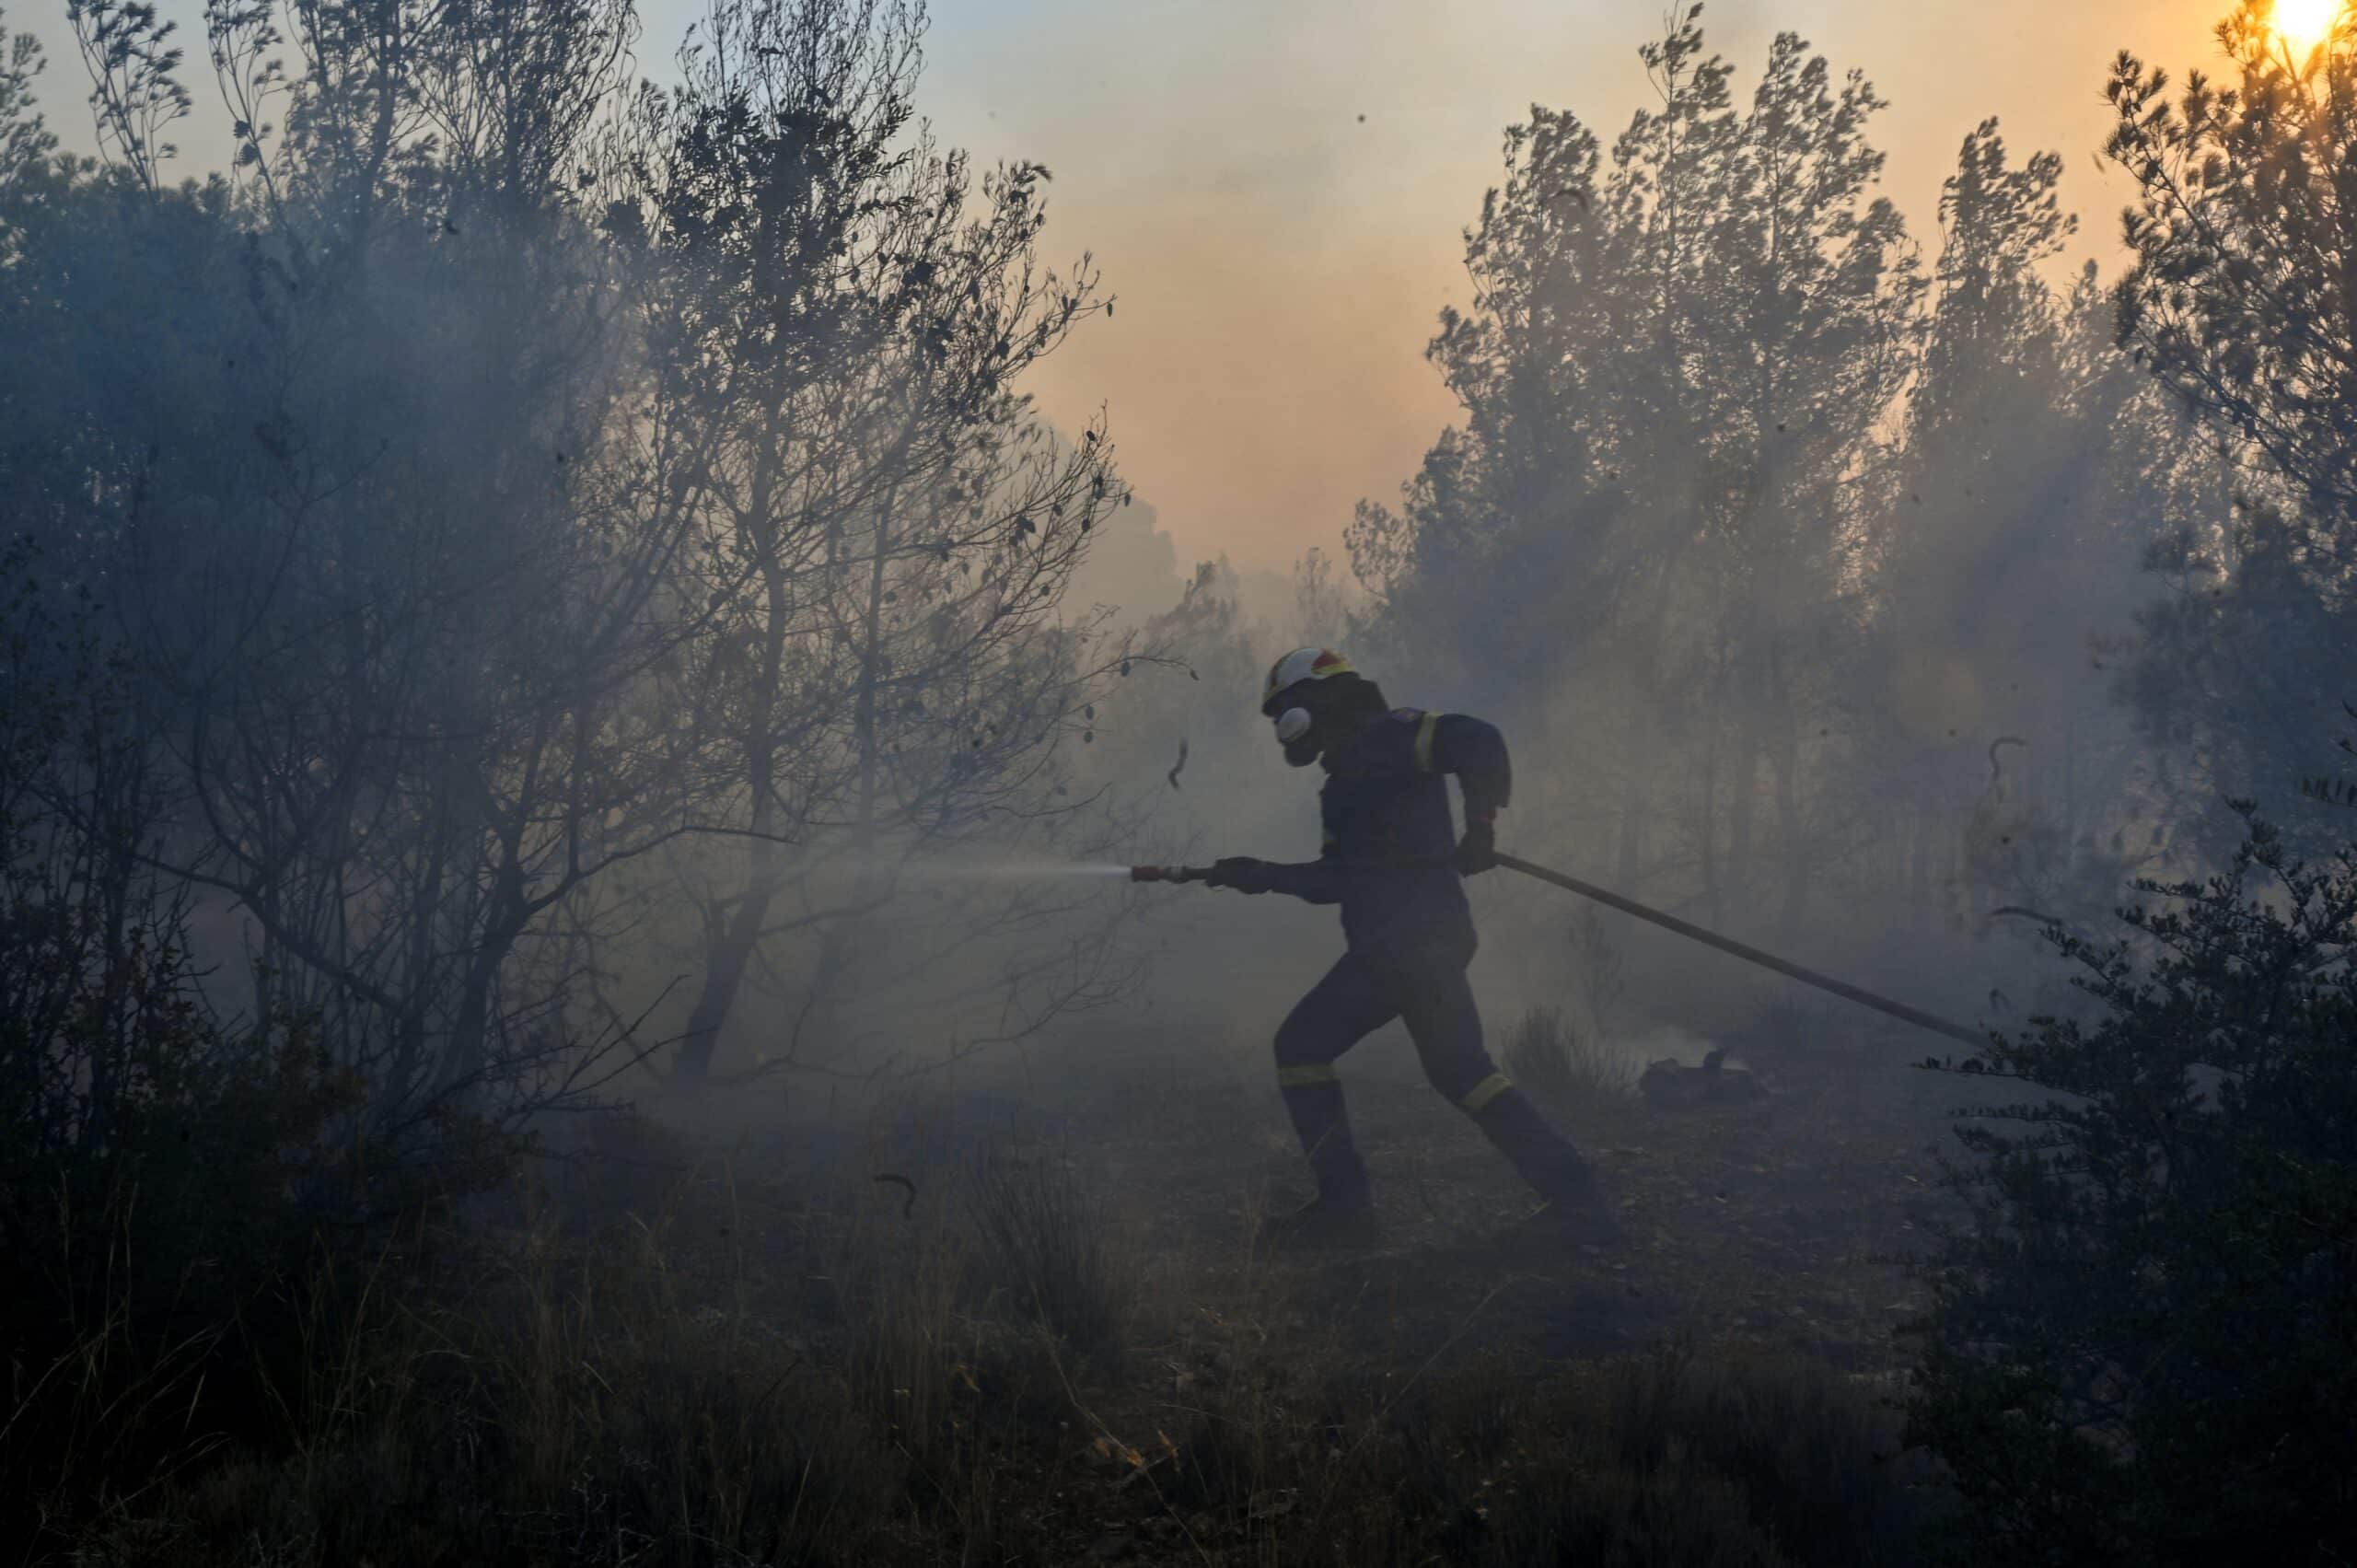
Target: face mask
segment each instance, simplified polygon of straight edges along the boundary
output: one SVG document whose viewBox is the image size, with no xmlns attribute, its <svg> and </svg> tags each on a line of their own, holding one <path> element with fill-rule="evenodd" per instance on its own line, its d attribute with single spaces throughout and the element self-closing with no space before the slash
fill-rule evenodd
<svg viewBox="0 0 2357 1568">
<path fill-rule="evenodd" d="M 1318 744 L 1312 738 L 1313 716 L 1305 709 L 1296 707 L 1284 711 L 1275 721 L 1276 735 L 1288 762 L 1295 767 L 1306 766 L 1316 760 L 1319 749 Z"/>
</svg>

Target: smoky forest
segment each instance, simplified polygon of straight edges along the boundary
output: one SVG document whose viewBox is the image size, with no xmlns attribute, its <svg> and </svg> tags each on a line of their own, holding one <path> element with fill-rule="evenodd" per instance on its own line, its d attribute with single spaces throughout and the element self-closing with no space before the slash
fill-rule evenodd
<svg viewBox="0 0 2357 1568">
<path fill-rule="evenodd" d="M 2357 1548 L 2357 15 L 2252 0 L 2177 60 L 2092 57 L 2073 79 L 2110 126 L 2100 145 L 2014 145 L 2002 80 L 1922 212 L 1887 190 L 1887 104 L 1834 36 L 1725 49 L 1682 2 L 1616 71 L 1634 114 L 1533 104 L 1439 224 L 1464 285 L 1408 324 L 1455 413 L 1354 510 L 1306 519 L 1286 571 L 1208 552 L 1123 469 L 1121 401 L 1075 422 L 1036 389 L 1131 308 L 1041 163 L 970 156 L 936 125 L 940 25 L 920 0 L 702 0 L 683 32 L 601 0 L 39 0 L 0 28 L 0 1559 L 22 1564 L 735 1568 L 792 1564 L 2349 1564 Z M 2093 160 L 2129 201 L 2081 225 L 2063 176 Z"/>
</svg>

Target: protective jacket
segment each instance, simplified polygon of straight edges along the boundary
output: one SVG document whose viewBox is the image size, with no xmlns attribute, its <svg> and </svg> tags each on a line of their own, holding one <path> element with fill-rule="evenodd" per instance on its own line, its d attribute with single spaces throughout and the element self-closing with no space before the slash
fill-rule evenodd
<svg viewBox="0 0 2357 1568">
<path fill-rule="evenodd" d="M 1320 796 L 1324 851 L 1317 862 L 1276 867 L 1273 889 L 1316 903 L 1340 903 L 1346 940 L 1353 949 L 1437 940 L 1470 943 L 1474 931 L 1460 877 L 1451 863 L 1457 841 L 1445 778 L 1457 775 L 1469 818 L 1487 818 L 1510 802 L 1511 766 L 1504 738 L 1497 728 L 1471 716 L 1399 708 L 1373 720 L 1321 753 L 1328 776 Z"/>
</svg>

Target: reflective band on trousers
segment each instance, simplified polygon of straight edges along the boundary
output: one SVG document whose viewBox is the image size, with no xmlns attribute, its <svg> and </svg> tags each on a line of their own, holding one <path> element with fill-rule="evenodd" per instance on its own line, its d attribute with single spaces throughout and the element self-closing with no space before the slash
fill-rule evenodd
<svg viewBox="0 0 2357 1568">
<path fill-rule="evenodd" d="M 1503 1073 L 1493 1073 L 1476 1086 L 1459 1100 L 1460 1107 L 1469 1113 L 1479 1114 L 1499 1097 L 1513 1086 L 1512 1081 Z"/>
<path fill-rule="evenodd" d="M 1299 1087 L 1339 1083 L 1339 1074 L 1332 1063 L 1303 1066 L 1284 1067 L 1279 1069 L 1277 1076 L 1280 1088 Z"/>
<path fill-rule="evenodd" d="M 1414 743 L 1414 756 L 1419 770 L 1427 772 L 1433 771 L 1434 738 L 1439 714 L 1427 711 L 1421 719 Z"/>
</svg>

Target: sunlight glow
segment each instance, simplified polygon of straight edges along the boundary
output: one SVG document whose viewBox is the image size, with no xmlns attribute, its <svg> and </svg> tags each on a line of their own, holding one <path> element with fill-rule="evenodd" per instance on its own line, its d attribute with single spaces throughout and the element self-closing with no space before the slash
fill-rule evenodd
<svg viewBox="0 0 2357 1568">
<path fill-rule="evenodd" d="M 2305 56 L 2324 41 L 2344 11 L 2346 0 L 2275 0 L 2270 17 L 2270 26 L 2293 55 Z"/>
</svg>

